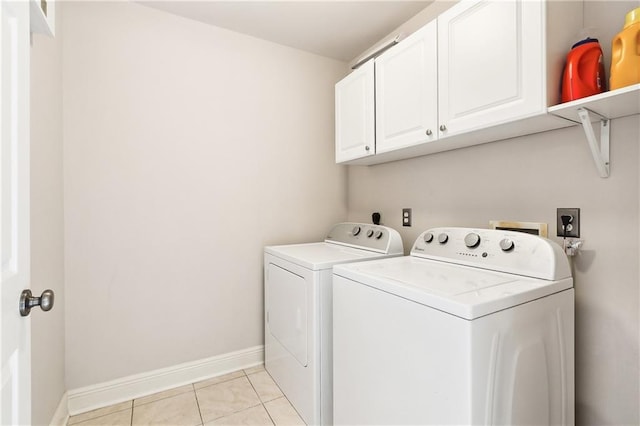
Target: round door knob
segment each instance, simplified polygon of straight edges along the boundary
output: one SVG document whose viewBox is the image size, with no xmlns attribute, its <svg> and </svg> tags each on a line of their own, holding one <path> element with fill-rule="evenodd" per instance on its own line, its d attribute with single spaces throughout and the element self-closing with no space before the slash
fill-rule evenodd
<svg viewBox="0 0 640 426">
<path fill-rule="evenodd" d="M 54 293 L 52 290 L 48 289 L 43 292 L 40 297 L 33 297 L 32 293 L 29 289 L 25 289 L 21 294 L 19 304 L 19 309 L 21 316 L 25 316 L 29 315 L 32 308 L 38 306 L 44 311 L 48 311 L 52 309 L 54 304 Z"/>
<path fill-rule="evenodd" d="M 361 231 L 361 227 L 359 226 L 354 226 L 352 230 L 352 232 L 353 236 L 357 236 Z"/>
<path fill-rule="evenodd" d="M 431 136 L 432 135 L 432 131 L 431 129 L 427 129 L 425 133 L 426 133 L 427 136 Z"/>
<path fill-rule="evenodd" d="M 438 235 L 438 241 L 440 244 L 444 244 L 447 243 L 448 239 L 448 235 L 444 233 L 442 233 Z"/>
<path fill-rule="evenodd" d="M 469 248 L 475 248 L 479 246 L 481 239 L 479 235 L 475 233 L 470 233 L 465 236 L 464 242 L 465 240 L 465 245 Z"/>
<path fill-rule="evenodd" d="M 425 243 L 431 243 L 433 241 L 434 237 L 434 236 L 431 232 L 427 232 L 424 236 L 424 239 Z"/>
<path fill-rule="evenodd" d="M 515 244 L 512 240 L 508 238 L 503 238 L 499 243 L 499 245 L 502 251 L 508 252 L 514 249 L 515 245 Z"/>
<path fill-rule="evenodd" d="M 368 151 L 370 151 L 370 147 L 369 146 L 365 146 L 365 150 Z"/>
<path fill-rule="evenodd" d="M 439 129 L 444 132 L 445 131 L 447 130 L 446 125 L 442 124 L 443 125 L 440 125 Z"/>
</svg>

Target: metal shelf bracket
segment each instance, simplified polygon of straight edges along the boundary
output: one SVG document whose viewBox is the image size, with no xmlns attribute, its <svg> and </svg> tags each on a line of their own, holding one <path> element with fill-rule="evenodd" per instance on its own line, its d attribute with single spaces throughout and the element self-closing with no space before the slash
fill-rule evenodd
<svg viewBox="0 0 640 426">
<path fill-rule="evenodd" d="M 605 178 L 609 176 L 610 166 L 610 160 L 609 156 L 610 152 L 609 144 L 610 138 L 610 120 L 607 118 L 585 108 L 579 108 L 577 112 L 582 125 L 597 169 L 600 177 Z M 591 119 L 591 116 L 595 116 L 600 122 L 600 141 L 597 141 Z"/>
</svg>

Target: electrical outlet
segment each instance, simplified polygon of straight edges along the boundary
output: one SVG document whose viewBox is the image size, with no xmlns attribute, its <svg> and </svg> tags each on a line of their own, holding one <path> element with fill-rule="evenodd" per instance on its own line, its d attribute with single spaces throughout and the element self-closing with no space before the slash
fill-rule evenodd
<svg viewBox="0 0 640 426">
<path fill-rule="evenodd" d="M 412 215 L 412 209 L 410 208 L 403 208 L 402 211 L 402 226 L 409 227 L 411 227 Z"/>
<path fill-rule="evenodd" d="M 557 208 L 557 237 L 565 237 L 580 238 L 580 208 Z M 565 234 L 563 230 L 562 216 L 571 216 L 571 218 Z"/>
</svg>

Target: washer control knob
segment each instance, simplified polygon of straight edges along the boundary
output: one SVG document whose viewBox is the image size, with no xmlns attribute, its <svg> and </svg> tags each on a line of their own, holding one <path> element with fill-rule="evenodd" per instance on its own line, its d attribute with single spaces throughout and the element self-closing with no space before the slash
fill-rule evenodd
<svg viewBox="0 0 640 426">
<path fill-rule="evenodd" d="M 446 233 L 442 233 L 438 235 L 438 241 L 440 244 L 444 244 L 447 243 L 448 239 L 448 235 Z"/>
<path fill-rule="evenodd" d="M 424 236 L 424 242 L 427 243 L 431 243 L 433 241 L 434 237 L 434 236 L 431 232 L 427 232 Z"/>
<path fill-rule="evenodd" d="M 353 236 L 357 236 L 361 231 L 361 227 L 359 226 L 354 226 L 352 230 L 352 232 Z"/>
<path fill-rule="evenodd" d="M 476 233 L 470 233 L 466 235 L 464 240 L 465 244 L 468 248 L 475 248 L 479 246 L 481 240 L 480 236 Z"/>
<path fill-rule="evenodd" d="M 383 232 L 381 231 L 377 231 L 375 235 L 376 240 L 377 239 L 381 239 L 383 235 Z"/>
<path fill-rule="evenodd" d="M 373 236 L 374 232 L 374 231 L 370 229 L 370 230 L 367 231 L 367 237 L 370 238 Z"/>
<path fill-rule="evenodd" d="M 512 240 L 508 238 L 503 238 L 505 239 L 500 240 L 499 245 L 502 251 L 507 252 L 508 252 L 514 249 L 515 245 L 513 241 Z"/>
</svg>

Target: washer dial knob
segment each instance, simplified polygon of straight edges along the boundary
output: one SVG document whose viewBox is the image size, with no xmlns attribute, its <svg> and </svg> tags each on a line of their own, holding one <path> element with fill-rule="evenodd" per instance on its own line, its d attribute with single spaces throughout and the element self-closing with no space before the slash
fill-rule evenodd
<svg viewBox="0 0 640 426">
<path fill-rule="evenodd" d="M 481 240 L 480 236 L 476 233 L 470 233 L 466 235 L 464 240 L 465 244 L 468 248 L 475 248 L 479 246 Z"/>
<path fill-rule="evenodd" d="M 448 235 L 446 233 L 442 233 L 438 235 L 438 241 L 440 244 L 444 244 L 447 243 L 448 239 Z"/>
<path fill-rule="evenodd" d="M 377 231 L 375 235 L 376 240 L 377 239 L 381 239 L 383 235 L 383 232 L 381 231 Z"/>
<path fill-rule="evenodd" d="M 370 229 L 370 230 L 367 231 L 367 237 L 370 238 L 373 236 L 374 232 L 374 231 Z"/>
<path fill-rule="evenodd" d="M 361 231 L 361 227 L 359 226 L 354 226 L 352 230 L 352 232 L 353 236 L 357 236 Z"/>
<path fill-rule="evenodd" d="M 515 244 L 512 240 L 508 238 L 503 238 L 505 239 L 500 240 L 499 245 L 502 251 L 507 252 L 508 252 L 514 249 L 515 245 Z"/>
<path fill-rule="evenodd" d="M 427 232 L 424 236 L 423 238 L 425 243 L 431 243 L 433 241 L 434 237 L 434 236 L 431 232 Z"/>
</svg>

